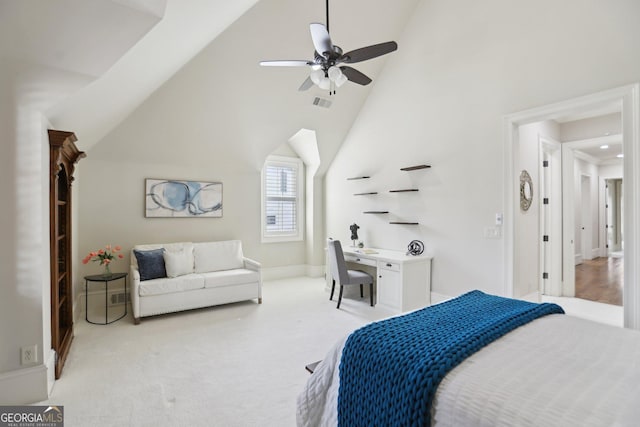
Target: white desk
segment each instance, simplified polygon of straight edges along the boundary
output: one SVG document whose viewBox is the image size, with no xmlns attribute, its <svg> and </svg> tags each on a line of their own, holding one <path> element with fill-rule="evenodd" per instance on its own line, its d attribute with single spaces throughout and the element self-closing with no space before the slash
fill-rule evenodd
<svg viewBox="0 0 640 427">
<path fill-rule="evenodd" d="M 373 248 L 366 248 L 362 249 L 346 246 L 343 250 L 346 262 L 358 264 L 349 268 L 360 268 L 360 266 L 368 266 L 374 268 L 377 294 L 377 304 L 396 312 L 404 312 L 424 307 L 430 305 L 431 257 L 421 255 L 417 256 L 407 255 L 403 252 Z M 328 280 L 332 281 L 329 273 Z"/>
</svg>

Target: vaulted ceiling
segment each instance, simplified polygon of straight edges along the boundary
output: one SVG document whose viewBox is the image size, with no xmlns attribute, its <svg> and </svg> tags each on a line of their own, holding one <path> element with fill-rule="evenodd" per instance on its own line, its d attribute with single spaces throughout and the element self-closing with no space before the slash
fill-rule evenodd
<svg viewBox="0 0 640 427">
<path fill-rule="evenodd" d="M 219 67 L 225 67 L 231 82 L 220 82 L 220 91 L 232 91 L 221 97 L 242 96 L 257 111 L 270 111 L 274 104 L 286 106 L 279 114 L 283 119 L 282 133 L 290 138 L 301 128 L 310 128 L 332 142 L 324 160 L 333 156 L 376 82 L 386 61 L 393 60 L 394 53 L 353 66 L 374 79 L 373 83 L 366 87 L 347 82 L 334 97 L 315 87 L 306 92 L 298 92 L 298 88 L 308 75 L 307 68 L 264 68 L 257 64 L 262 59 L 312 59 L 313 47 L 309 33 L 309 22 L 325 22 L 325 2 L 320 0 L 49 0 L 45 2 L 0 0 L 0 29 L 2 56 L 19 61 L 22 67 L 44 70 L 38 74 L 39 83 L 46 83 L 47 77 L 66 71 L 71 77 L 44 113 L 55 126 L 62 129 L 73 129 L 81 138 L 82 148 L 86 150 L 97 143 L 176 73 L 198 55 L 212 54 Z M 335 1 L 330 3 L 330 31 L 333 41 L 346 51 L 372 44 L 401 38 L 404 26 L 419 0 L 407 0 L 371 2 L 366 0 Z M 317 96 L 332 102 L 328 110 L 312 105 Z"/>
</svg>

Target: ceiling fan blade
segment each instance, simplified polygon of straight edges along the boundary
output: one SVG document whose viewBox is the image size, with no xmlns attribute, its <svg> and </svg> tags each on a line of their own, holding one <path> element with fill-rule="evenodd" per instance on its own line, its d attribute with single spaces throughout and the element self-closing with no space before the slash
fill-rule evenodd
<svg viewBox="0 0 640 427">
<path fill-rule="evenodd" d="M 315 50 L 321 55 L 323 55 L 327 52 L 333 52 L 333 45 L 331 39 L 327 30 L 324 24 L 318 23 L 310 23 L 310 29 L 311 35 Z"/>
<path fill-rule="evenodd" d="M 348 80 L 361 85 L 368 85 L 372 81 L 369 77 L 357 70 L 351 67 L 345 66 L 341 66 L 340 68 L 345 76 L 349 79 Z"/>
<path fill-rule="evenodd" d="M 261 61 L 260 64 L 262 66 L 282 66 L 286 67 L 295 66 L 309 66 L 315 64 L 311 61 L 301 60 L 269 60 L 267 61 Z"/>
<path fill-rule="evenodd" d="M 310 77 L 307 77 L 306 79 L 299 88 L 298 91 L 305 91 L 311 88 L 314 84 Z"/>
<path fill-rule="evenodd" d="M 363 61 L 387 54 L 396 50 L 398 46 L 395 41 L 390 41 L 357 49 L 343 54 L 339 61 L 346 63 L 355 63 Z"/>
</svg>

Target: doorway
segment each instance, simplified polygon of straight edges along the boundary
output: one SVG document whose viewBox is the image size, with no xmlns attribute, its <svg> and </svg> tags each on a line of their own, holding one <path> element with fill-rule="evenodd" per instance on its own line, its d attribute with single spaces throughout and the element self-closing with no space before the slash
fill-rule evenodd
<svg viewBox="0 0 640 427">
<path fill-rule="evenodd" d="M 517 161 L 519 130 L 520 126 L 537 122 L 557 119 L 567 114 L 587 113 L 593 115 L 597 111 L 621 111 L 623 118 L 623 145 L 625 154 L 624 165 L 624 213 L 625 247 L 626 257 L 633 258 L 624 264 L 624 326 L 640 330 L 640 283 L 636 280 L 638 275 L 636 266 L 640 264 L 640 231 L 633 225 L 640 222 L 640 197 L 634 197 L 633 188 L 636 182 L 640 183 L 640 154 L 637 149 L 640 144 L 640 85 L 636 84 L 594 94 L 510 115 L 505 118 L 505 153 L 506 157 L 505 178 L 505 226 L 504 230 L 505 242 L 505 296 L 521 297 L 515 281 L 515 266 L 520 260 L 516 260 L 514 251 L 516 238 L 515 217 L 519 204 L 519 197 L 516 179 L 520 172 Z M 563 266 L 574 264 L 566 261 L 574 258 L 576 253 L 575 238 L 574 233 L 566 232 L 566 226 L 563 231 Z M 562 294 L 573 297 L 572 287 L 566 285 L 570 279 L 563 270 L 562 281 Z M 563 190 L 563 212 L 567 212 L 564 205 L 568 202 Z M 592 199 L 595 192 L 591 191 Z M 563 164 L 565 160 L 563 151 Z"/>
<path fill-rule="evenodd" d="M 600 207 L 597 213 L 600 217 L 598 223 L 599 228 L 597 234 L 601 245 L 593 250 L 592 259 L 584 257 L 579 265 L 576 265 L 576 298 L 619 306 L 623 306 L 624 284 L 623 217 L 623 193 L 622 178 L 613 178 L 599 177 L 599 200 Z M 622 166 L 617 174 L 622 177 Z"/>
<path fill-rule="evenodd" d="M 606 202 L 605 209 L 606 222 L 605 227 L 605 236 L 607 255 L 613 257 L 622 257 L 624 253 L 624 242 L 623 238 L 624 234 L 623 221 L 624 210 L 623 195 L 623 178 L 604 179 L 605 187 L 605 198 Z"/>
</svg>

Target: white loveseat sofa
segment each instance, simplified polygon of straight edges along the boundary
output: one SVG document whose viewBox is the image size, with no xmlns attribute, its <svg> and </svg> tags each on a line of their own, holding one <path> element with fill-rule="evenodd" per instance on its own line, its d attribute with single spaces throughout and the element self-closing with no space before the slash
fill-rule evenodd
<svg viewBox="0 0 640 427">
<path fill-rule="evenodd" d="M 241 241 L 237 240 L 194 243 L 188 242 L 160 244 L 137 245 L 132 249 L 130 270 L 131 286 L 131 300 L 135 324 L 139 324 L 142 317 L 254 299 L 262 304 L 262 276 L 260 263 L 243 256 Z M 158 263 L 164 263 L 159 267 L 165 269 L 166 275 L 157 272 Z"/>
</svg>

